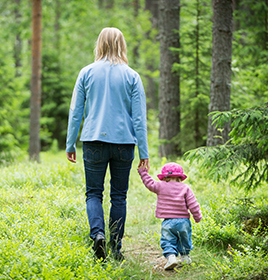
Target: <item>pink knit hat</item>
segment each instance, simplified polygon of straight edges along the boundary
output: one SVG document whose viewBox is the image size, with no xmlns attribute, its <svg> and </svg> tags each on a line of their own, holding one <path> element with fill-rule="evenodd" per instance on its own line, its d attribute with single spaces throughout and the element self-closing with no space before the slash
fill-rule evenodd
<svg viewBox="0 0 268 280">
<path fill-rule="evenodd" d="M 172 177 L 179 177 L 183 180 L 182 181 L 186 179 L 188 177 L 184 174 L 183 173 L 183 168 L 178 164 L 173 162 L 165 164 L 162 168 L 161 172 L 162 173 L 156 176 L 161 180 L 163 180 L 163 178 Z"/>
</svg>

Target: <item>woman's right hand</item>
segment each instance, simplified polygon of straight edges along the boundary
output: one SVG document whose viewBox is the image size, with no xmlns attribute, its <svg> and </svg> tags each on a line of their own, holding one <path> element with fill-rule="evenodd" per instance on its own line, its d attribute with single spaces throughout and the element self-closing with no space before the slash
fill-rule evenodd
<svg viewBox="0 0 268 280">
<path fill-rule="evenodd" d="M 70 162 L 76 163 L 76 152 L 66 152 L 67 158 Z"/>
<path fill-rule="evenodd" d="M 140 162 L 138 166 L 138 169 L 142 168 L 144 170 L 146 168 L 148 172 L 150 168 L 149 161 L 149 159 L 140 159 Z"/>
</svg>

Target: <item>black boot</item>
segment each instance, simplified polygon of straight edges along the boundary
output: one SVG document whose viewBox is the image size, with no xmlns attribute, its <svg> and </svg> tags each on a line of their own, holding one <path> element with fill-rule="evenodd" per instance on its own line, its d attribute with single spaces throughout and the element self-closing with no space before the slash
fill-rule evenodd
<svg viewBox="0 0 268 280">
<path fill-rule="evenodd" d="M 94 247 L 93 247 L 95 254 L 95 256 L 99 259 L 105 260 L 106 258 L 106 244 L 105 237 L 101 234 L 99 233 L 94 240 Z"/>
<path fill-rule="evenodd" d="M 120 252 L 117 251 L 115 252 L 113 252 L 112 255 L 114 259 L 118 261 L 123 262 L 124 260 L 125 259 L 123 254 L 119 251 Z"/>
</svg>

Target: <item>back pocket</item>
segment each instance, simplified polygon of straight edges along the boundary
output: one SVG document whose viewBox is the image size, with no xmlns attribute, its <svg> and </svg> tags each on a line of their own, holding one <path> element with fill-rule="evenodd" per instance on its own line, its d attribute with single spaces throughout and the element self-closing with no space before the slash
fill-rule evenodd
<svg viewBox="0 0 268 280">
<path fill-rule="evenodd" d="M 119 149 L 120 151 L 120 160 L 123 161 L 132 161 L 134 158 L 134 145 L 130 144 L 125 144 L 127 145 L 120 145 Z"/>
<path fill-rule="evenodd" d="M 98 163 L 102 161 L 102 156 L 103 144 L 101 143 L 84 143 L 83 148 L 83 159 L 89 162 L 96 163 Z"/>
</svg>

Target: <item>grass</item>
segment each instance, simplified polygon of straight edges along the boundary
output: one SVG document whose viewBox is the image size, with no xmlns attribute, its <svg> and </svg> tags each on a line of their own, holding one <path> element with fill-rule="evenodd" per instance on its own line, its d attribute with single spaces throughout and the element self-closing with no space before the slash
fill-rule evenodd
<svg viewBox="0 0 268 280">
<path fill-rule="evenodd" d="M 233 189 L 229 187 L 227 182 L 217 184 L 206 179 L 204 174 L 198 173 L 198 166 L 192 165 L 185 161 L 179 160 L 189 178 L 185 181 L 192 187 L 200 204 L 204 217 L 199 225 L 192 222 L 194 250 L 190 253 L 193 260 L 193 265 L 176 269 L 172 271 L 163 271 L 165 261 L 159 244 L 160 236 L 161 220 L 154 217 L 156 201 L 156 196 L 143 186 L 136 169 L 138 162 L 137 155 L 133 165 L 130 178 L 130 186 L 128 194 L 128 210 L 125 234 L 123 242 L 123 250 L 126 260 L 121 264 L 109 258 L 107 263 L 103 265 L 93 260 L 92 243 L 89 237 L 89 228 L 86 215 L 85 202 L 85 187 L 83 165 L 80 151 L 78 151 L 78 164 L 67 163 L 64 152 L 41 154 L 41 164 L 25 161 L 1 168 L 0 173 L 0 279 L 133 279 L 137 280 L 146 279 L 222 279 L 221 266 L 228 257 L 227 250 L 229 243 L 236 251 L 241 243 L 255 247 L 266 242 L 263 238 L 260 243 L 260 235 L 247 235 L 242 232 L 243 218 L 256 210 L 267 209 L 267 193 L 265 187 L 258 189 L 250 199 L 255 202 L 251 204 L 246 204 L 240 199 L 246 196 L 242 190 Z M 155 179 L 165 161 L 155 157 L 151 159 L 151 168 L 150 173 Z M 109 177 L 108 172 L 105 182 L 104 204 L 105 218 L 108 222 L 109 204 Z"/>
</svg>

